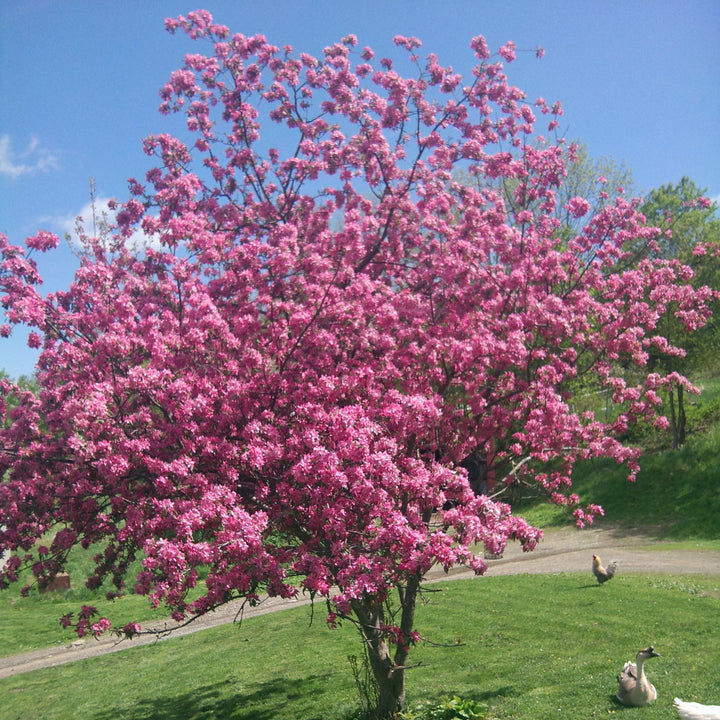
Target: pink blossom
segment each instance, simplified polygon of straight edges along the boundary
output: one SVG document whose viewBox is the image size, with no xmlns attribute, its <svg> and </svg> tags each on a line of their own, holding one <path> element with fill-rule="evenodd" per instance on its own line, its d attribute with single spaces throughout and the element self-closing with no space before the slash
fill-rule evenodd
<svg viewBox="0 0 720 720">
<path fill-rule="evenodd" d="M 93 635 L 96 639 L 107 630 L 111 627 L 110 621 L 106 618 L 102 618 L 96 622 L 91 625 L 91 630 Z"/>
<path fill-rule="evenodd" d="M 127 623 L 121 630 L 122 634 L 127 638 L 131 638 L 141 632 L 141 626 L 137 623 Z"/>
<path fill-rule="evenodd" d="M 587 214 L 590 208 L 588 201 L 583 198 L 575 197 L 568 202 L 567 207 L 569 213 L 575 218 L 581 217 Z"/>
<path fill-rule="evenodd" d="M 396 35 L 393 39 L 394 44 L 405 47 L 408 50 L 412 50 L 416 48 L 421 47 L 422 44 L 418 38 L 412 37 L 405 37 L 400 35 Z"/>
<path fill-rule="evenodd" d="M 28 238 L 26 242 L 27 247 L 41 251 L 45 251 L 56 248 L 59 243 L 59 239 L 57 235 L 44 231 L 42 231 L 35 236 Z"/>
<path fill-rule="evenodd" d="M 490 58 L 490 52 L 486 41 L 483 36 L 477 36 L 472 39 L 470 46 L 474 51 L 476 56 L 481 60 L 485 60 Z"/>
<path fill-rule="evenodd" d="M 513 62 L 515 58 L 516 44 L 512 41 L 508 41 L 505 45 L 501 46 L 499 50 L 499 54 L 508 62 Z"/>
</svg>

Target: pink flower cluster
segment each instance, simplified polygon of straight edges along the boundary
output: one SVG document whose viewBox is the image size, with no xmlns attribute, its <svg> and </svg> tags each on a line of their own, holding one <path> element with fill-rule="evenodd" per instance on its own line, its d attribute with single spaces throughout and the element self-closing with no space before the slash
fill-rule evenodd
<svg viewBox="0 0 720 720">
<path fill-rule="evenodd" d="M 90 633 L 97 639 L 112 626 L 110 622 L 107 618 L 101 618 L 95 622 L 91 622 L 91 618 L 97 614 L 96 607 L 83 605 L 79 612 L 77 621 L 73 624 L 72 617 L 72 613 L 64 615 L 60 620 L 60 623 L 63 628 L 74 627 L 79 637 L 83 637 Z"/>
</svg>

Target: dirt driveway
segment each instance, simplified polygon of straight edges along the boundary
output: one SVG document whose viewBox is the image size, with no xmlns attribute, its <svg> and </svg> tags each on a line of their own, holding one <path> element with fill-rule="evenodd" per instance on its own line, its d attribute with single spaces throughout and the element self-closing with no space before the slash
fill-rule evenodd
<svg viewBox="0 0 720 720">
<path fill-rule="evenodd" d="M 589 576 L 592 553 L 599 554 L 604 561 L 618 560 L 620 573 L 639 573 L 662 572 L 672 574 L 692 573 L 707 574 L 720 574 L 720 551 L 677 550 L 674 546 L 656 542 L 650 534 L 641 532 L 629 533 L 606 528 L 591 527 L 581 530 L 570 528 L 549 532 L 533 553 L 524 553 L 516 543 L 509 545 L 502 558 L 488 561 L 488 576 L 503 575 L 587 571 Z M 159 637 L 153 634 L 120 641 L 115 636 L 104 636 L 99 640 L 89 639 L 79 640 L 71 644 L 0 658 L 0 678 L 131 648 L 225 624 L 237 619 L 240 604 L 236 601 L 183 627 L 171 621 L 149 624 L 142 629 L 168 631 Z M 293 606 L 309 604 L 309 597 L 291 601 L 269 598 L 254 608 L 245 608 L 243 618 L 279 611 Z M 448 575 L 439 569 L 428 574 L 429 582 L 473 577 L 471 572 L 461 569 L 452 572 Z"/>
</svg>

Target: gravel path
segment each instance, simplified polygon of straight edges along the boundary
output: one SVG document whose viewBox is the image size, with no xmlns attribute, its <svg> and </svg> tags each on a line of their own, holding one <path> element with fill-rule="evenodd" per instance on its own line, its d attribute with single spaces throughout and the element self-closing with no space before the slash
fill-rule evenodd
<svg viewBox="0 0 720 720">
<path fill-rule="evenodd" d="M 651 534 L 639 532 L 630 534 L 606 528 L 589 527 L 583 530 L 569 528 L 549 532 L 533 553 L 523 553 L 516 543 L 509 545 L 502 558 L 488 561 L 487 576 L 587 571 L 590 580 L 591 554 L 599 554 L 604 561 L 618 560 L 621 573 L 639 573 L 662 572 L 670 574 L 692 573 L 709 574 L 720 574 L 720 551 L 681 551 L 653 540 Z M 121 641 L 111 635 L 77 641 L 70 644 L 0 658 L 0 678 L 132 648 L 151 643 L 170 637 L 177 637 L 231 622 L 237 618 L 240 607 L 239 600 L 199 618 L 187 625 L 180 626 L 172 621 L 148 624 L 143 629 L 167 632 L 159 636 L 152 634 Z M 256 616 L 310 603 L 309 598 L 303 597 L 291 602 L 270 597 L 254 608 L 246 608 L 242 617 Z M 428 582 L 474 577 L 471 572 L 461 569 L 446 574 L 440 569 L 429 574 Z"/>
</svg>

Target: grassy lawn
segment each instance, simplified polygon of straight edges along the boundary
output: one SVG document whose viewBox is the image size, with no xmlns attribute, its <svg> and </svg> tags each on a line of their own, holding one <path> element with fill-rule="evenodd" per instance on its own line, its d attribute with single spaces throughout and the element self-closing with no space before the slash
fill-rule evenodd
<svg viewBox="0 0 720 720">
<path fill-rule="evenodd" d="M 77 613 L 83 603 L 95 605 L 100 613 L 112 619 L 114 625 L 121 627 L 128 622 L 164 619 L 168 614 L 166 609 L 153 610 L 144 596 L 128 595 L 115 602 L 108 602 L 102 596 L 77 599 L 86 592 L 72 590 L 63 594 L 52 593 L 42 596 L 37 595 L 37 590 L 27 598 L 18 597 L 17 587 L 0 593 L 0 657 L 72 642 L 78 638 L 73 629 L 62 629 L 58 619 L 68 613 Z"/>
<path fill-rule="evenodd" d="M 70 643 L 78 638 L 73 629 L 63 629 L 58 620 L 67 613 L 73 613 L 75 617 L 83 604 L 95 606 L 100 616 L 108 617 L 116 628 L 131 622 L 145 622 L 164 619 L 169 615 L 166 608 L 152 609 L 147 598 L 130 592 L 112 601 L 105 600 L 105 593 L 113 588 L 107 583 L 99 589 L 91 590 L 83 585 L 94 567 L 93 556 L 98 552 L 97 548 L 85 549 L 75 547 L 70 554 L 67 567 L 71 582 L 70 591 L 39 593 L 31 573 L 27 571 L 21 576 L 21 581 L 0 593 L 0 657 L 57 645 Z M 138 560 L 128 578 L 128 585 L 132 588 L 132 580 L 142 566 Z M 27 597 L 20 597 L 20 587 L 25 584 L 32 585 Z M 45 544 L 50 542 L 50 535 Z"/>
<path fill-rule="evenodd" d="M 488 717 L 524 720 L 565 717 L 575 720 L 625 712 L 613 699 L 618 669 L 640 648 L 652 643 L 663 656 L 648 663 L 647 674 L 658 689 L 660 699 L 652 706 L 639 711 L 647 719 L 672 717 L 672 697 L 717 702 L 717 668 L 720 663 L 720 578 L 716 576 L 620 576 L 604 587 L 590 582 L 587 574 L 553 574 L 545 576 L 492 577 L 435 584 L 418 611 L 418 629 L 429 641 L 457 646 L 443 648 L 424 642 L 412 652 L 411 661 L 420 665 L 408 673 L 408 709 L 456 695 L 488 704 Z M 246 619 L 240 626 L 226 626 L 148 646 L 0 680 L 0 719 L 167 720 L 218 718 L 229 720 L 267 720 L 282 718 L 317 720 L 352 720 L 359 705 L 347 656 L 361 652 L 352 627 L 331 631 L 324 626 L 321 607 L 310 627 L 308 607 Z"/>
</svg>

